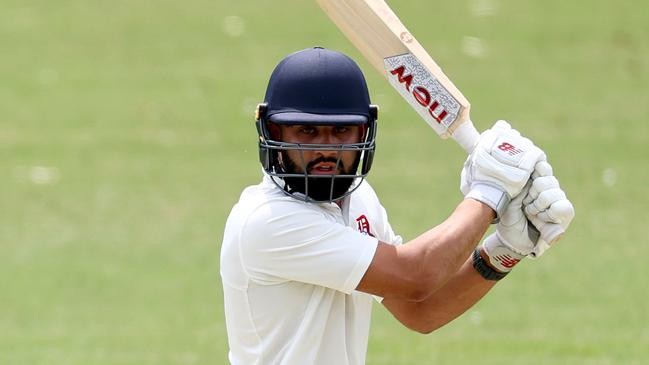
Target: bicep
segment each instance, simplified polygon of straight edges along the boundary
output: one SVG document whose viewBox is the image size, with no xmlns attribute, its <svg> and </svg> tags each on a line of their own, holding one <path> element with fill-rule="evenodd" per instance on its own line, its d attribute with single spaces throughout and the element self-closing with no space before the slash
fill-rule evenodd
<svg viewBox="0 0 649 365">
<path fill-rule="evenodd" d="M 369 267 L 358 287 L 359 290 L 387 298 L 394 298 L 415 301 L 422 301 L 445 285 L 458 271 L 488 226 L 493 216 L 493 210 L 479 202 L 468 199 L 463 201 L 447 219 L 439 225 L 403 245 L 393 246 L 380 243 Z"/>
<path fill-rule="evenodd" d="M 411 300 L 415 300 L 421 296 L 425 290 L 423 283 L 418 278 L 417 269 L 412 265 L 416 263 L 413 256 L 412 250 L 408 250 L 406 246 L 394 246 L 383 242 L 379 242 L 372 260 L 356 289 L 364 292 L 383 297 L 396 297 Z"/>
</svg>

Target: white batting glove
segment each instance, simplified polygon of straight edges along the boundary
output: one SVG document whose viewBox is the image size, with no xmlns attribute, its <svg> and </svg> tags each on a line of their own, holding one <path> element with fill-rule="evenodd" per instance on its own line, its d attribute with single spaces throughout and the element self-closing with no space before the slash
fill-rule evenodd
<svg viewBox="0 0 649 365">
<path fill-rule="evenodd" d="M 523 211 L 522 201 L 527 194 L 532 183 L 527 183 L 520 195 L 514 198 L 504 211 L 500 221 L 496 227 L 496 232 L 490 235 L 484 240 L 480 250 L 478 251 L 491 270 L 486 270 L 476 263 L 476 254 L 474 254 L 474 265 L 485 278 L 493 280 L 499 280 L 509 273 L 523 258 L 532 253 L 539 238 L 539 233 L 531 224 L 527 219 Z"/>
<path fill-rule="evenodd" d="M 532 141 L 522 136 L 506 122 L 501 120 L 496 122 L 492 128 L 482 133 L 479 141 L 474 150 L 467 159 L 461 173 L 461 184 L 460 188 L 465 197 L 480 201 L 491 207 L 496 213 L 497 218 L 501 216 L 509 201 L 520 193 L 530 177 L 535 165 L 546 158 L 544 152 L 532 143 Z"/>
<path fill-rule="evenodd" d="M 496 232 L 487 237 L 483 242 L 482 249 L 488 258 L 488 264 L 501 273 L 508 273 L 520 261 L 534 250 L 539 237 L 538 232 L 531 225 L 523 211 L 523 200 L 526 195 L 532 183 L 527 183 L 520 194 L 510 202 L 504 211 L 499 222 L 496 227 Z"/>
<path fill-rule="evenodd" d="M 552 239 L 556 240 L 567 229 L 575 215 L 575 211 L 573 205 L 567 198 L 565 193 L 560 187 L 559 181 L 552 175 L 552 168 L 550 164 L 544 161 L 537 164 L 532 175 L 532 184 L 526 196 L 523 200 L 524 211 L 527 218 L 539 230 L 550 234 Z M 532 257 L 539 257 L 549 248 L 552 242 L 548 242 L 542 237 L 538 242 L 531 254 Z M 552 235 L 552 230 L 547 227 L 554 227 L 554 229 L 559 231 Z"/>
</svg>

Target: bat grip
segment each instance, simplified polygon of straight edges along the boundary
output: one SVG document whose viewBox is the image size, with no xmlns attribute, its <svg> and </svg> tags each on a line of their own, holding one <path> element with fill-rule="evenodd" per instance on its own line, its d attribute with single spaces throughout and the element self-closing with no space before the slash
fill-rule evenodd
<svg viewBox="0 0 649 365">
<path fill-rule="evenodd" d="M 459 125 L 452 134 L 452 138 L 469 154 L 472 152 L 479 140 L 480 134 L 475 127 L 470 119 L 469 119 Z"/>
<path fill-rule="evenodd" d="M 459 125 L 452 134 L 452 138 L 469 154 L 473 151 L 479 140 L 480 134 L 473 124 L 471 120 L 467 120 Z M 539 227 L 537 227 L 528 221 L 531 227 L 533 227 L 538 230 L 540 234 L 540 238 L 549 244 L 551 244 L 559 240 L 565 230 L 559 224 L 553 223 L 547 223 L 543 224 Z"/>
</svg>

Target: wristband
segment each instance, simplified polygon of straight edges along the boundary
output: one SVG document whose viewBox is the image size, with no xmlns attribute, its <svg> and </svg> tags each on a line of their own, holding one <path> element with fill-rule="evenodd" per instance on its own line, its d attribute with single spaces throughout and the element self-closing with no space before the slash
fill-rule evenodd
<svg viewBox="0 0 649 365">
<path fill-rule="evenodd" d="M 484 279 L 489 280 L 496 281 L 500 280 L 506 276 L 508 272 L 503 273 L 497 271 L 489 266 L 480 255 L 480 248 L 476 248 L 473 253 L 472 259 L 474 268 Z"/>
<path fill-rule="evenodd" d="M 496 217 L 492 223 L 498 223 L 499 220 L 510 200 L 506 192 L 495 186 L 489 184 L 477 182 L 473 184 L 470 191 L 464 198 L 470 198 L 482 202 L 494 210 L 496 214 Z"/>
</svg>

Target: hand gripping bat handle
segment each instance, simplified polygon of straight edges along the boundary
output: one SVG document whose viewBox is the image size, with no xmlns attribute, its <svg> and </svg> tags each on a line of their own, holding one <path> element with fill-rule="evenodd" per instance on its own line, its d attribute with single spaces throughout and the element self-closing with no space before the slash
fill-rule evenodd
<svg viewBox="0 0 649 365">
<path fill-rule="evenodd" d="M 530 222 L 530 227 L 537 229 L 540 233 L 541 239 L 545 241 L 550 245 L 559 240 L 565 231 L 561 225 L 556 223 L 542 223 L 538 225 L 541 227 L 537 227 Z"/>
<path fill-rule="evenodd" d="M 479 140 L 480 135 L 474 126 L 471 120 L 467 120 L 458 126 L 452 134 L 452 138 L 469 154 L 472 152 Z M 551 244 L 559 240 L 564 233 L 564 229 L 559 224 L 553 223 L 549 223 L 541 224 L 539 228 L 530 222 L 529 221 L 529 226 L 538 232 L 540 232 L 540 238 L 549 244 Z"/>
</svg>

